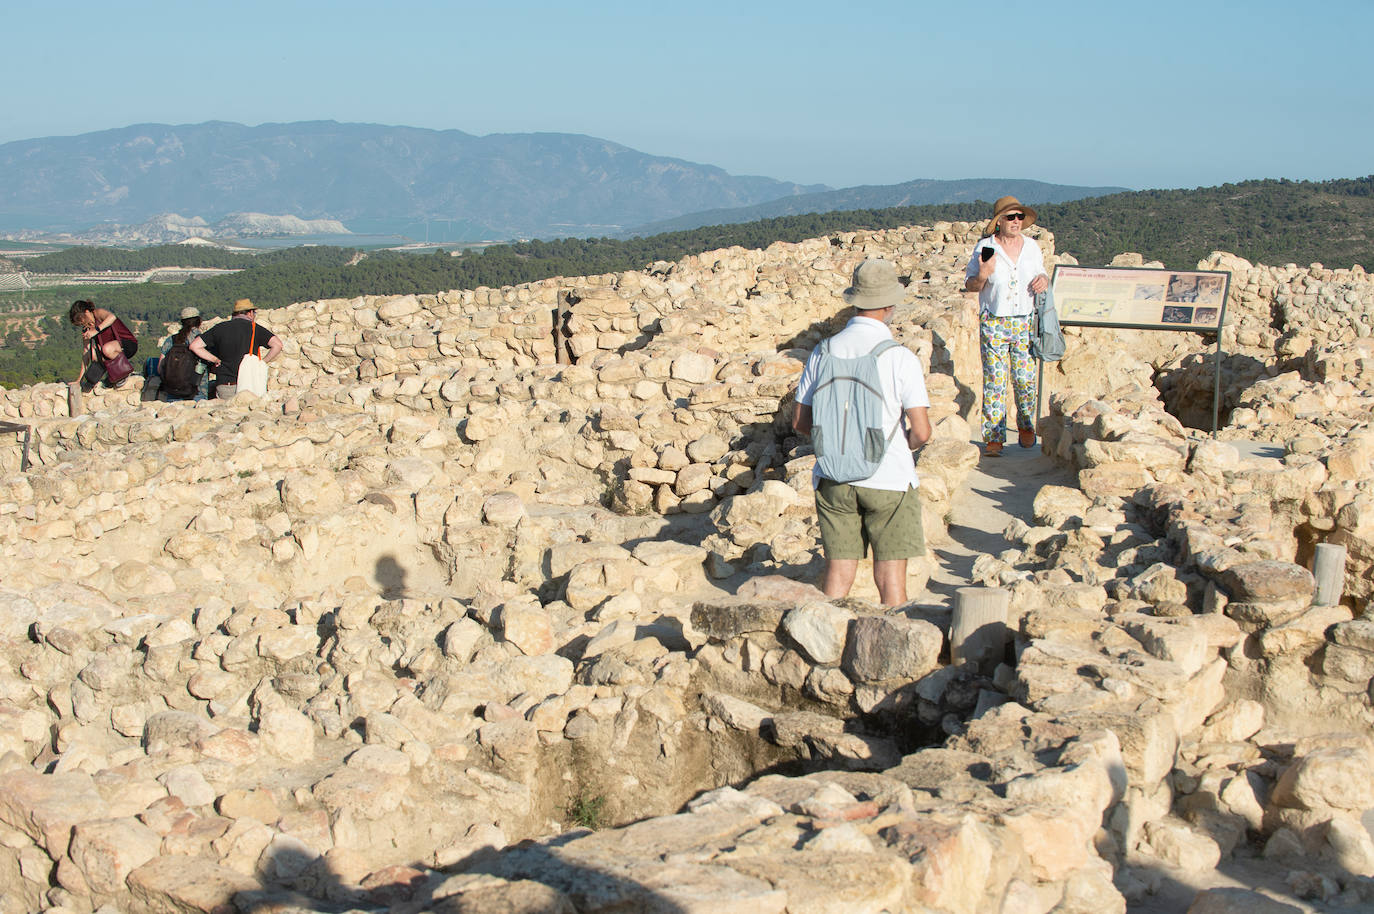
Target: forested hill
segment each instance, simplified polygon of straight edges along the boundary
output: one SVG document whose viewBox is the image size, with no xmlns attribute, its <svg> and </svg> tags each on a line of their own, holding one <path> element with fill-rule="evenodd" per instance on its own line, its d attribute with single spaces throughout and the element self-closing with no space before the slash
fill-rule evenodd
<svg viewBox="0 0 1374 914">
<path fill-rule="evenodd" d="M 1349 267 L 1356 262 L 1374 270 L 1374 175 L 1356 179 L 1309 182 L 1260 180 L 1193 190 L 1141 191 L 1039 207 L 1040 221 L 1055 232 L 1058 250 L 1070 252 L 1083 263 L 1104 263 L 1120 251 L 1135 251 L 1174 267 L 1191 267 L 1213 250 L 1226 250 L 1255 262 L 1277 265 L 1291 262 L 1306 265 L 1317 261 L 1328 267 Z"/>
<path fill-rule="evenodd" d="M 103 306 L 159 330 L 184 306 L 195 305 L 208 315 L 223 315 L 235 299 L 248 296 L 265 309 L 299 301 L 373 294 L 423 293 L 481 286 L 499 287 L 554 276 L 579 276 L 642 268 L 651 263 L 735 245 L 759 249 L 777 241 L 798 241 L 843 231 L 986 219 L 992 206 L 981 202 L 801 215 L 623 240 L 600 238 L 498 245 L 457 257 L 440 252 L 421 254 L 372 253 L 336 248 L 297 249 L 297 255 L 262 255 L 240 272 L 175 286 L 146 283 L 82 290 Z M 1040 223 L 1055 233 L 1057 250 L 1085 264 L 1104 264 L 1118 253 L 1133 251 L 1173 268 L 1190 268 L 1213 250 L 1227 250 L 1252 261 L 1272 264 L 1320 262 L 1328 267 L 1374 266 L 1374 177 L 1323 182 L 1257 181 L 1194 190 L 1144 191 L 1037 207 Z M 58 334 L 34 351 L 9 340 L 0 353 L 0 383 L 10 385 L 73 375 L 77 351 L 57 321 Z M 88 249 L 82 256 L 106 257 Z"/>
<path fill-rule="evenodd" d="M 1138 252 L 1171 268 L 1190 268 L 1214 250 L 1226 250 L 1255 262 L 1273 264 L 1318 262 L 1328 267 L 1348 267 L 1357 263 L 1374 270 L 1374 175 L 1360 178 L 1323 181 L 1258 180 L 1198 189 L 1127 192 L 1060 203 L 1034 203 L 1040 223 L 1055 233 L 1057 250 L 1088 264 L 1104 264 L 1121 252 Z M 798 240 L 835 231 L 931 223 L 938 220 L 961 221 L 985 220 L 990 215 L 991 203 L 978 203 L 869 209 L 785 217 L 655 236 L 661 239 L 700 238 L 705 251 L 719 242 L 759 246 L 774 240 Z"/>
</svg>

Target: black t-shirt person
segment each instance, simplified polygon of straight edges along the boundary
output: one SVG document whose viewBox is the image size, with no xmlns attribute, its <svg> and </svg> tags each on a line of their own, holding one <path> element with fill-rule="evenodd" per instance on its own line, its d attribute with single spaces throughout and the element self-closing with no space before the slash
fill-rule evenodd
<svg viewBox="0 0 1374 914">
<path fill-rule="evenodd" d="M 200 340 L 208 351 L 221 360 L 220 365 L 211 368 L 216 385 L 235 385 L 240 364 L 244 356 L 248 354 L 251 340 L 256 355 L 271 348 L 269 343 L 277 334 L 260 324 L 239 318 L 232 318 L 209 329 L 201 335 Z"/>
</svg>

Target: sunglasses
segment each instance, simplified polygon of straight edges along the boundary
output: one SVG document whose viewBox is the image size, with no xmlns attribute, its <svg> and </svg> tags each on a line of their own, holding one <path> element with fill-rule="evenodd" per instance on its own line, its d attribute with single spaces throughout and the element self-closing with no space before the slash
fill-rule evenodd
<svg viewBox="0 0 1374 914">
<path fill-rule="evenodd" d="M 1004 214 L 1003 218 L 1009 220 L 1024 220 L 1024 213 L 1016 212 Z"/>
</svg>

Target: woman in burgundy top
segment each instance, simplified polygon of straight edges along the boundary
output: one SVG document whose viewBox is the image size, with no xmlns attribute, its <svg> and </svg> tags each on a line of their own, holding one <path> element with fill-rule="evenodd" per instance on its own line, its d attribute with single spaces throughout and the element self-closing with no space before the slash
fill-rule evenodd
<svg viewBox="0 0 1374 914">
<path fill-rule="evenodd" d="M 129 360 L 136 354 L 138 346 L 136 337 L 119 318 L 109 311 L 98 307 L 88 300 L 78 300 L 70 307 L 69 318 L 73 325 L 80 328 L 87 347 L 83 353 L 83 367 L 82 384 L 84 389 L 89 390 L 106 374 L 105 362 L 123 355 Z M 111 386 L 121 386 L 128 377 L 128 372 L 117 378 L 112 378 Z"/>
</svg>

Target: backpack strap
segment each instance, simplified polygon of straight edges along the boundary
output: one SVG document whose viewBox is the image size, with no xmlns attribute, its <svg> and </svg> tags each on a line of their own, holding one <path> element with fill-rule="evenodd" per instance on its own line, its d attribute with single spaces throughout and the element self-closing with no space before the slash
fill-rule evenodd
<svg viewBox="0 0 1374 914">
<path fill-rule="evenodd" d="M 252 322 L 252 329 L 250 333 L 250 347 L 248 351 L 248 354 L 256 356 L 255 338 L 256 328 L 256 321 L 255 318 Z"/>
<path fill-rule="evenodd" d="M 878 343 L 871 349 L 869 355 L 876 359 L 888 351 L 901 346 L 895 339 L 889 338 Z M 898 402 L 897 419 L 893 429 L 886 439 L 886 444 L 889 445 L 900 428 L 904 419 L 904 411 Z"/>
<path fill-rule="evenodd" d="M 869 355 L 876 358 L 893 348 L 897 348 L 901 345 L 893 339 L 887 339 L 876 344 L 870 351 Z"/>
</svg>

